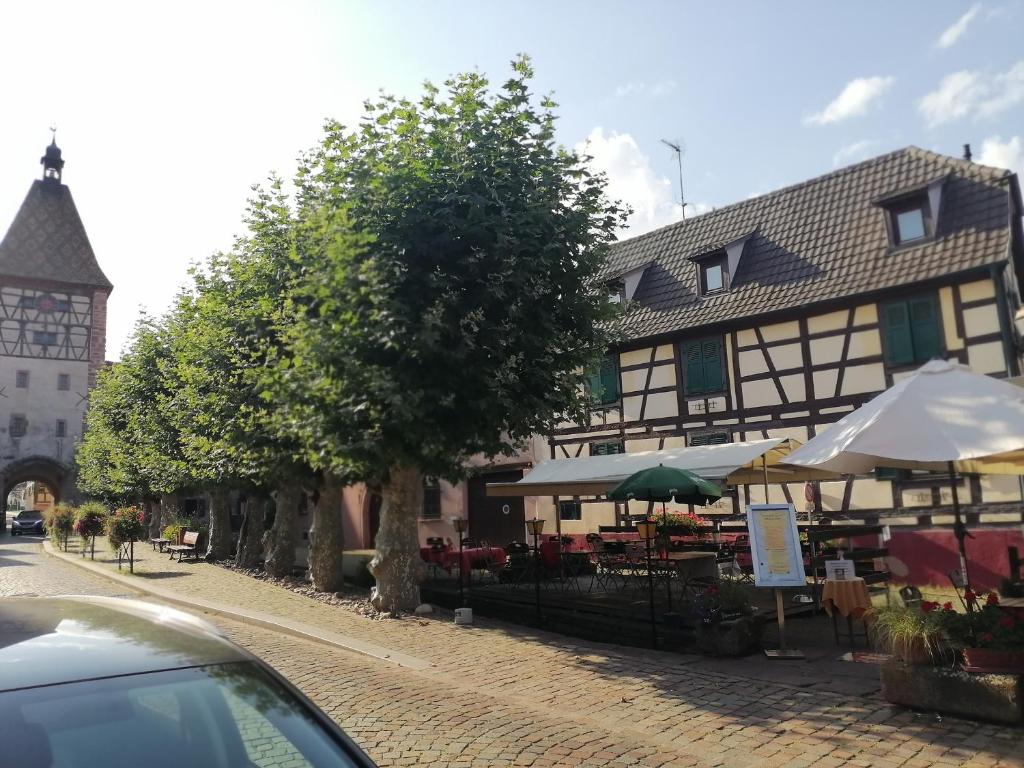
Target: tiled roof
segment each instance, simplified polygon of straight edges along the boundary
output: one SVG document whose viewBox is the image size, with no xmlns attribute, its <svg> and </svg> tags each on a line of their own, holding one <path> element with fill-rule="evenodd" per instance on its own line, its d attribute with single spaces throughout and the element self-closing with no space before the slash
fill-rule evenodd
<svg viewBox="0 0 1024 768">
<path fill-rule="evenodd" d="M 68 187 L 53 179 L 37 180 L 32 185 L 14 220 L 0 244 L 0 276 L 47 280 L 64 283 L 111 289 L 112 285 L 99 266 Z"/>
<path fill-rule="evenodd" d="M 1009 203 L 1006 182 L 1009 172 L 910 147 L 614 244 L 606 273 L 620 273 L 651 261 L 634 296 L 623 328 L 626 339 L 638 339 L 783 310 L 933 278 L 1007 260 L 1009 240 Z M 935 238 L 912 247 L 891 250 L 883 210 L 874 202 L 894 192 L 922 187 L 946 175 Z M 697 290 L 697 267 L 690 259 L 749 234 L 729 292 L 701 298 Z"/>
</svg>

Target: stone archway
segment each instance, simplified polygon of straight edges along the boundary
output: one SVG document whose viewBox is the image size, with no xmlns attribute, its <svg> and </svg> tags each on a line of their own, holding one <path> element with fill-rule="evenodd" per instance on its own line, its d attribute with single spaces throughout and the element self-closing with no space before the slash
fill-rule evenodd
<svg viewBox="0 0 1024 768">
<path fill-rule="evenodd" d="M 67 488 L 73 473 L 70 467 L 49 457 L 43 456 L 29 456 L 6 465 L 0 473 L 0 515 L 6 512 L 8 493 L 21 483 L 33 481 L 40 482 L 47 486 L 54 498 L 54 503 L 59 503 L 67 494 Z"/>
</svg>

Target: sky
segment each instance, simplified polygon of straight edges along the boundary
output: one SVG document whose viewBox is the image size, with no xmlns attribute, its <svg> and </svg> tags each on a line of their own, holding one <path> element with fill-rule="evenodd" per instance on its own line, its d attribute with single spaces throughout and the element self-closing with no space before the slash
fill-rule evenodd
<svg viewBox="0 0 1024 768">
<path fill-rule="evenodd" d="M 117 359 L 141 309 L 160 314 L 187 280 L 189 266 L 225 249 L 241 231 L 246 198 L 272 172 L 291 177 L 299 154 L 315 144 L 327 117 L 355 125 L 365 99 L 381 91 L 416 97 L 424 81 L 441 82 L 455 72 L 478 70 L 500 85 L 515 54 L 529 53 L 536 69 L 536 89 L 559 102 L 559 142 L 588 152 L 596 169 L 608 173 L 610 194 L 634 208 L 624 238 L 676 221 L 681 216 L 677 163 L 663 139 L 683 148 L 683 188 L 689 217 L 910 144 L 959 157 L 969 141 L 976 161 L 1024 172 L 1024 1 L 785 2 L 519 1 L 332 1 L 121 3 L 5 0 L 0 9 L 0 228 L 5 230 L 35 177 L 53 125 L 67 164 L 64 171 L 100 263 L 115 287 L 109 306 L 107 358 Z"/>
</svg>

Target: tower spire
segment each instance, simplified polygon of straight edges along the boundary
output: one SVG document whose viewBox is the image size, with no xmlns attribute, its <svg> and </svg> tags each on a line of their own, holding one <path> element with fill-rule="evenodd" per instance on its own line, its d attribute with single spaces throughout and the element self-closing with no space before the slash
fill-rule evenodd
<svg viewBox="0 0 1024 768">
<path fill-rule="evenodd" d="M 62 153 L 55 140 L 56 127 L 52 126 L 50 128 L 52 136 L 50 145 L 46 148 L 45 152 L 40 161 L 44 168 L 43 179 L 45 182 L 50 180 L 60 183 L 63 169 L 65 162 L 62 158 Z"/>
</svg>

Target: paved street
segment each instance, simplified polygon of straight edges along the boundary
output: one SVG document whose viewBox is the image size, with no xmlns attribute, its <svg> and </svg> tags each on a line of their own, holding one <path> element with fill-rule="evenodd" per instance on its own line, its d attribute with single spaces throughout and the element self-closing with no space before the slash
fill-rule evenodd
<svg viewBox="0 0 1024 768">
<path fill-rule="evenodd" d="M 352 734 L 381 765 L 524 766 L 839 766 L 1020 765 L 1024 741 L 1020 731 L 892 710 L 877 698 L 840 696 L 823 689 L 778 684 L 703 671 L 699 659 L 581 642 L 482 620 L 471 628 L 457 628 L 447 620 L 411 619 L 376 621 L 204 563 L 179 566 L 150 556 L 143 561 L 139 583 L 151 581 L 189 595 L 231 601 L 376 643 L 430 661 L 428 670 L 414 671 L 383 661 L 222 619 L 214 620 L 229 636 L 262 656 L 302 688 Z M 126 593 L 120 586 L 43 553 L 37 539 L 0 537 L 0 594 Z"/>
</svg>

